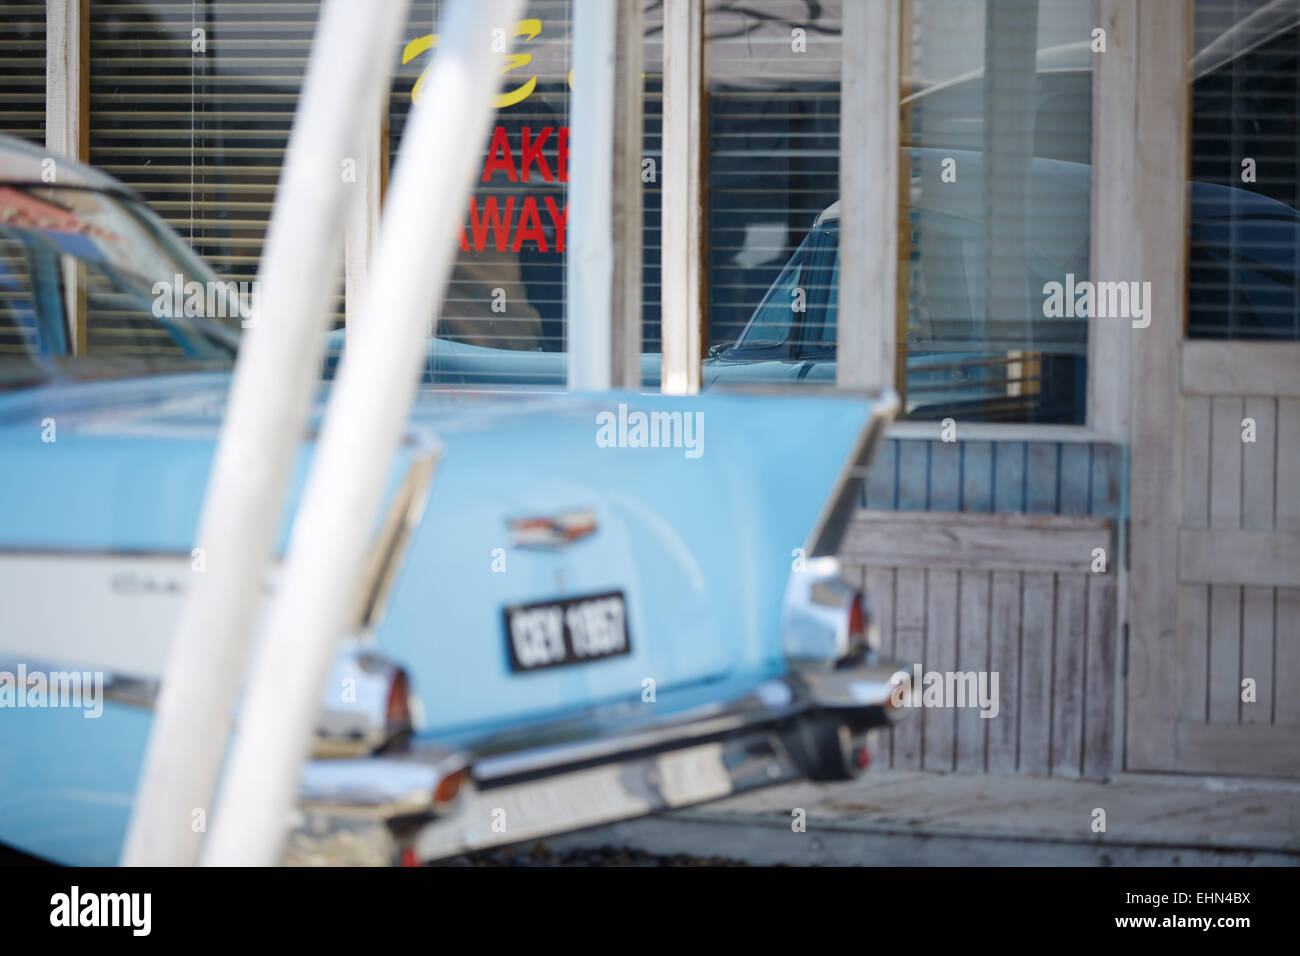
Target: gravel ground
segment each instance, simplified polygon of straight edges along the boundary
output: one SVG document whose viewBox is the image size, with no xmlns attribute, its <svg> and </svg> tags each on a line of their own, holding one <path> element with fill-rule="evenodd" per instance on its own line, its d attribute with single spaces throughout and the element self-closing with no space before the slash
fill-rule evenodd
<svg viewBox="0 0 1300 956">
<path fill-rule="evenodd" d="M 538 866 L 703 867 L 741 867 L 749 865 L 737 860 L 715 856 L 698 856 L 681 854 L 658 855 L 640 850 L 610 846 L 557 850 L 540 841 L 532 844 L 490 849 L 453 857 L 432 865 L 453 867 Z"/>
</svg>

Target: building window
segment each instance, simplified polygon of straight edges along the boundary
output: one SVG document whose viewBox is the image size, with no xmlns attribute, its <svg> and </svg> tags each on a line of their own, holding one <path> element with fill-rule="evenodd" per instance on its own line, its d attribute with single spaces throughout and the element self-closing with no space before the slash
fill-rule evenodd
<svg viewBox="0 0 1300 956">
<path fill-rule="evenodd" d="M 1196 338 L 1300 341 L 1300 106 L 1300 25 L 1294 4 L 1254 0 L 1197 0 L 1194 10 L 1194 38 L 1191 166 L 1188 336 Z"/>
<path fill-rule="evenodd" d="M 426 368 L 426 381 L 436 384 L 477 385 L 563 385 L 567 378 L 565 272 L 572 51 L 572 12 L 570 0 L 532 0 L 514 29 L 514 66 L 504 76 L 495 115 L 463 221 L 461 237 Z M 662 8 L 647 2 L 643 19 L 645 78 L 643 156 L 653 164 L 644 189 L 643 272 L 643 350 L 657 356 L 660 350 L 658 285 L 661 253 L 659 241 L 662 104 Z M 395 163 L 414 97 L 421 93 L 420 78 L 434 55 L 442 2 L 412 0 L 389 102 L 389 161 Z M 644 385 L 658 386 L 650 366 Z"/>
<path fill-rule="evenodd" d="M 254 0 L 227 0 L 219 4 L 196 4 L 188 0 L 90 0 L 90 162 L 128 184 L 224 277 L 250 281 L 256 276 L 284 155 L 318 17 L 319 0 L 291 0 L 270 5 Z M 343 325 L 342 267 L 340 263 L 333 323 Z"/>
<path fill-rule="evenodd" d="M 915 0 L 904 7 L 901 91 L 903 269 L 897 383 L 909 418 L 1082 424 L 1086 408 L 1087 315 L 1047 303 L 1051 282 L 1067 290 L 1089 278 L 1092 21 L 1091 5 L 1063 0 Z M 818 4 L 813 14 L 787 3 L 712 6 L 708 20 L 709 142 L 709 336 L 712 347 L 704 375 L 705 384 L 750 381 L 826 384 L 835 382 L 840 165 L 854 160 L 840 151 L 841 3 Z"/>
<path fill-rule="evenodd" d="M 1083 424 L 1086 407 L 1087 315 L 1077 308 L 1074 290 L 1089 279 L 1092 6 L 1057 0 L 920 0 L 911 6 L 910 37 L 905 36 L 902 143 L 908 181 L 904 196 L 907 323 L 902 341 L 906 410 L 912 418 Z"/>
<path fill-rule="evenodd" d="M 22 3 L 8 2 L 0 19 L 0 133 L 21 137 L 43 147 L 45 143 L 46 27 L 45 3 Z"/>
<path fill-rule="evenodd" d="M 715 356 L 705 367 L 705 383 L 772 376 L 799 382 L 805 319 L 824 308 L 830 291 L 824 279 L 818 283 L 798 251 L 809 239 L 812 225 L 838 199 L 841 3 L 802 4 L 759 2 L 743 4 L 710 3 L 705 14 L 705 72 L 707 84 L 708 147 L 707 298 L 708 339 Z"/>
</svg>

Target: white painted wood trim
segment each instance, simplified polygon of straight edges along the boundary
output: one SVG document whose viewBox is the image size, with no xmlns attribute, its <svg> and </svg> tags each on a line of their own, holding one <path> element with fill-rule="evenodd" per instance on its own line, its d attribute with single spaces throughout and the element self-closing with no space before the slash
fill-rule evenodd
<svg viewBox="0 0 1300 956">
<path fill-rule="evenodd" d="M 1191 395 L 1258 396 L 1285 398 L 1300 398 L 1300 343 L 1202 340 L 1189 340 L 1182 343 L 1181 381 L 1183 394 Z"/>
<path fill-rule="evenodd" d="M 88 9 L 85 0 L 47 0 L 46 43 L 46 148 L 50 153 L 80 159 L 85 159 L 88 145 L 86 133 L 86 98 L 82 88 L 88 78 L 83 71 L 89 39 L 85 32 Z"/>
<path fill-rule="evenodd" d="M 607 0 L 576 0 L 574 11 L 575 87 L 573 95 L 566 284 L 569 389 L 581 390 L 640 387 L 643 199 L 640 175 L 643 105 L 641 6 L 628 0 L 611 5 Z"/>
<path fill-rule="evenodd" d="M 975 422 L 969 423 L 958 421 L 954 438 L 958 441 L 1009 441 L 1086 443 L 1121 443 L 1120 435 L 1084 426 L 1040 424 L 986 423 Z M 886 433 L 886 438 L 912 440 L 941 440 L 941 421 L 924 421 L 914 420 L 892 422 Z"/>
<path fill-rule="evenodd" d="M 1185 772 L 1223 774 L 1294 776 L 1300 775 L 1300 726 L 1247 724 L 1211 724 L 1181 720 L 1176 727 L 1177 746 L 1176 769 Z"/>
<path fill-rule="evenodd" d="M 1106 52 L 1090 54 L 1093 62 L 1090 276 L 1095 280 L 1125 280 L 1139 278 L 1131 274 L 1136 258 L 1136 238 L 1133 228 L 1134 153 L 1132 146 L 1135 100 L 1137 93 L 1137 5 L 1130 0 L 1096 0 L 1097 24 L 1106 31 Z M 1129 432 L 1129 387 L 1130 339 L 1136 333 L 1129 323 L 1092 316 L 1088 326 L 1087 426 L 1126 442 Z"/>
<path fill-rule="evenodd" d="M 868 510 L 856 511 L 838 553 L 843 561 L 875 567 L 1076 573 L 1092 574 L 1093 548 L 1103 548 L 1108 555 L 1113 553 L 1113 523 L 1108 519 L 1076 516 Z"/>
<path fill-rule="evenodd" d="M 568 235 L 565 268 L 568 357 L 566 382 L 571 390 L 607 391 L 611 386 L 612 331 L 614 132 L 615 49 L 619 9 L 605 0 L 573 0 L 573 24 L 574 88 L 571 94 L 570 174 L 568 189 L 567 231 Z"/>
<path fill-rule="evenodd" d="M 662 196 L 662 314 L 662 391 L 666 394 L 694 394 L 701 386 L 704 333 L 704 262 L 703 235 L 705 208 L 703 169 L 703 0 L 666 0 L 664 10 L 664 36 Z"/>
<path fill-rule="evenodd" d="M 1117 126 L 1105 149 L 1132 149 L 1131 233 L 1122 248 L 1138 279 L 1150 282 L 1156 307 L 1151 324 L 1130 334 L 1131 533 L 1130 548 L 1132 580 L 1141 584 L 1129 594 L 1128 723 L 1126 765 L 1127 769 L 1176 770 L 1175 723 L 1179 715 L 1178 562 L 1178 527 L 1181 515 L 1180 346 L 1185 328 L 1187 207 L 1190 115 L 1188 69 L 1191 47 L 1191 4 L 1186 0 L 1137 4 L 1136 89 L 1127 115 L 1116 118 Z"/>
<path fill-rule="evenodd" d="M 1137 90 L 1137 5 L 1129 0 L 1094 0 L 1094 23 L 1106 31 L 1106 52 L 1091 54 L 1093 66 L 1091 148 L 1092 163 L 1089 272 L 1092 278 L 1120 278 L 1137 258 L 1133 225 L 1134 153 L 1132 146 Z M 1117 444 L 1126 445 L 1130 439 L 1131 324 L 1095 317 L 1089 319 L 1086 397 L 1086 424 L 1088 429 Z M 1124 647 L 1118 640 L 1113 662 L 1112 767 L 1123 768 L 1127 712 Z M 1115 635 L 1121 635 L 1128 616 L 1129 572 L 1120 564 L 1113 608 Z M 1118 554 L 1128 545 L 1122 524 L 1117 539 Z"/>
<path fill-rule="evenodd" d="M 1203 583 L 1273 587 L 1292 587 L 1300 580 L 1300 532 L 1181 528 L 1179 535 L 1179 578 L 1181 583 Z"/>
<path fill-rule="evenodd" d="M 641 385 L 644 200 L 644 185 L 641 178 L 644 125 L 644 34 L 642 5 L 640 0 L 624 0 L 619 3 L 615 56 L 615 71 L 612 211 L 613 273 L 611 295 L 611 384 L 614 388 L 639 389 Z"/>
<path fill-rule="evenodd" d="M 879 389 L 895 387 L 898 309 L 897 289 L 898 243 L 900 0 L 874 0 L 868 3 L 850 2 L 843 7 L 841 99 L 841 117 L 853 119 L 840 123 L 840 236 L 841 260 L 860 267 L 840 269 L 837 385 L 844 388 Z"/>
</svg>

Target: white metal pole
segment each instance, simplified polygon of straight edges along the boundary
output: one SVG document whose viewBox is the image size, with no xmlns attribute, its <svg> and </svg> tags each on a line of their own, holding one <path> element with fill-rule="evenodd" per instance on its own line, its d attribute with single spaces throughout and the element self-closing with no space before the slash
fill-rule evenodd
<svg viewBox="0 0 1300 956">
<path fill-rule="evenodd" d="M 568 191 L 568 235 L 566 271 L 568 359 L 568 387 L 574 390 L 608 390 L 612 383 L 612 356 L 611 347 L 613 254 L 612 243 L 612 194 L 613 176 L 616 4 L 605 0 L 573 0 L 573 31 L 574 87 L 571 97 L 570 172 Z"/>
<path fill-rule="evenodd" d="M 448 9 L 428 84 L 406 131 L 385 210 L 362 318 L 366 330 L 346 352 L 332 395 L 305 494 L 294 525 L 288 558 L 240 716 L 241 727 L 220 792 L 213 831 L 201 858 L 208 865 L 270 865 L 278 861 L 302 763 L 309 749 L 312 726 L 331 656 L 352 607 L 376 513 L 417 387 L 431 321 L 441 304 L 469 191 L 486 141 L 501 60 L 492 46 L 508 35 L 523 6 L 521 0 L 455 0 Z"/>
<path fill-rule="evenodd" d="M 664 11 L 663 147 L 662 166 L 662 260 L 661 277 L 662 391 L 666 394 L 691 394 L 699 391 L 701 385 L 704 311 L 702 275 L 702 217 L 704 209 L 701 152 L 703 41 L 703 0 L 666 0 Z"/>
<path fill-rule="evenodd" d="M 250 631 L 271 554 L 292 461 L 299 451 L 321 360 L 329 300 L 333 296 L 351 185 L 342 176 L 343 162 L 356 156 L 359 116 L 367 115 L 387 78 L 405 16 L 407 1 L 325 0 L 300 98 L 259 274 L 260 291 L 239 356 L 201 518 L 192 584 L 169 655 L 123 857 L 126 865 L 187 865 L 195 861 L 215 782 L 226 747 L 234 707 L 245 670 Z"/>
</svg>

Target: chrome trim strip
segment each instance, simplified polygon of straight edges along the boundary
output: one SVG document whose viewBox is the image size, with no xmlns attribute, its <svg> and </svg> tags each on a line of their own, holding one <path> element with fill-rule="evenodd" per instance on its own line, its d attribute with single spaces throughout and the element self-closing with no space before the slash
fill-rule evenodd
<svg viewBox="0 0 1300 956">
<path fill-rule="evenodd" d="M 347 831 L 350 840 L 366 839 L 374 844 L 372 856 L 394 860 L 403 845 L 424 862 L 472 849 L 516 842 L 710 800 L 802 776 L 804 771 L 786 736 L 804 720 L 833 716 L 855 732 L 889 724 L 895 716 L 887 705 L 894 675 L 910 679 L 901 664 L 874 660 L 828 672 L 798 673 L 767 681 L 735 701 L 704 705 L 621 732 L 607 733 L 592 715 L 487 739 L 463 751 L 431 747 L 353 760 L 311 761 L 303 771 L 299 807 L 313 823 L 294 832 L 295 845 L 324 862 L 339 851 L 338 834 Z M 464 804 L 453 812 L 435 805 L 433 795 L 442 779 L 468 769 Z M 387 823 L 361 836 L 355 822 L 360 819 Z"/>
<path fill-rule="evenodd" d="M 440 448 L 426 446 L 413 456 L 401 483 L 385 515 L 383 523 L 371 546 L 358 595 L 358 604 L 353 616 L 354 634 L 373 629 L 381 619 L 386 600 L 414 529 L 420 523 L 440 456 Z"/>
<path fill-rule="evenodd" d="M 431 814 L 436 810 L 435 793 L 441 781 L 466 769 L 468 759 L 462 753 L 434 748 L 427 748 L 398 754 L 345 759 L 314 759 L 305 764 L 299 781 L 298 802 L 302 809 L 368 815 L 381 818 Z"/>
<path fill-rule="evenodd" d="M 858 666 L 842 667 L 811 680 L 802 671 L 765 682 L 735 701 L 694 708 L 666 720 L 610 733 L 599 733 L 590 715 L 566 725 L 549 725 L 522 736 L 488 738 L 468 746 L 474 757 L 471 770 L 477 785 L 485 790 L 520 780 L 630 756 L 667 750 L 748 731 L 766 730 L 819 712 L 832 711 L 869 726 L 884 726 L 890 722 L 885 712 L 889 696 L 891 676 L 898 672 L 907 677 L 905 666 L 897 662 L 869 660 Z"/>
</svg>

